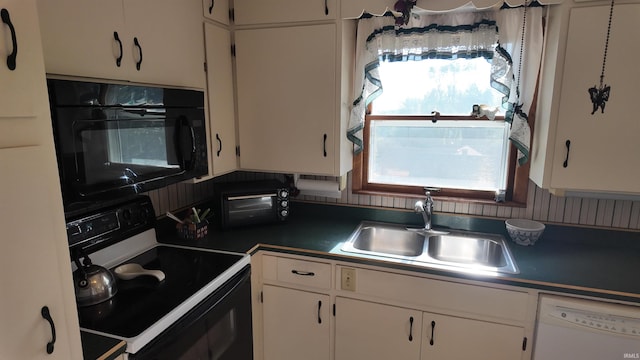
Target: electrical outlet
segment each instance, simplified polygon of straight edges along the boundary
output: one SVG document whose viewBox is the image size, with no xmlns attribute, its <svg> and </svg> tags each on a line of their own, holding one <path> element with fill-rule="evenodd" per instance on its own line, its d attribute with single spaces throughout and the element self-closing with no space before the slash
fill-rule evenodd
<svg viewBox="0 0 640 360">
<path fill-rule="evenodd" d="M 356 270 L 352 268 L 343 268 L 345 267 L 341 268 L 341 289 L 344 290 L 355 291 L 356 289 Z"/>
</svg>

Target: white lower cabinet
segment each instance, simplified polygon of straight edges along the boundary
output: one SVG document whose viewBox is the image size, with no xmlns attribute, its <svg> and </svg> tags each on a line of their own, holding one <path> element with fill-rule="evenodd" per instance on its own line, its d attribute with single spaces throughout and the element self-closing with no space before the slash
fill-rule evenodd
<svg viewBox="0 0 640 360">
<path fill-rule="evenodd" d="M 524 329 L 520 327 L 424 312 L 417 310 L 353 299 L 336 297 L 335 360 L 363 359 L 372 360 L 381 359 L 412 360 L 452 359 L 477 359 L 506 360 L 521 359 L 524 334 Z"/>
<path fill-rule="evenodd" d="M 422 312 L 416 310 L 346 298 L 336 297 L 335 360 L 350 360 L 354 359 L 381 360 L 393 359 L 398 360 L 420 360 L 422 321 Z"/>
<path fill-rule="evenodd" d="M 264 360 L 285 360 L 289 359 L 322 360 L 330 360 L 331 304 L 329 295 L 297 290 L 277 286 L 263 285 L 263 316 Z"/>
<path fill-rule="evenodd" d="M 254 315 L 259 319 L 256 328 L 263 330 L 255 337 L 255 360 L 333 359 L 338 360 L 455 360 L 467 359 L 488 360 L 525 360 L 531 357 L 530 345 L 536 313 L 537 293 L 513 287 L 502 287 L 487 283 L 440 277 L 436 278 L 416 272 L 400 272 L 386 268 L 341 262 L 305 256 L 261 252 L 257 255 L 255 275 L 257 291 L 262 293 L 261 300 L 254 302 Z"/>
<path fill-rule="evenodd" d="M 523 355 L 524 328 L 520 327 L 475 320 L 429 313 L 425 312 L 422 317 L 423 321 L 422 325 L 423 329 L 421 360 L 442 359 L 473 359 L 508 360 L 521 359 Z"/>
</svg>

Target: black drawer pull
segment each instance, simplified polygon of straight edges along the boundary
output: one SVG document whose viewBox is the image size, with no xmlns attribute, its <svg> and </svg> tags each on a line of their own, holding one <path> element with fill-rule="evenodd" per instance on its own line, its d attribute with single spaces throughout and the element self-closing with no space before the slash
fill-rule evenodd
<svg viewBox="0 0 640 360">
<path fill-rule="evenodd" d="M 324 134 L 323 139 L 323 153 L 324 157 L 327 157 L 326 143 L 327 139 L 327 134 Z"/>
<path fill-rule="evenodd" d="M 302 276 L 315 276 L 315 274 L 314 272 L 300 271 L 294 269 L 294 270 L 290 271 L 294 274 Z"/>
<path fill-rule="evenodd" d="M 43 306 L 41 310 L 41 314 L 44 319 L 48 322 L 51 328 L 52 337 L 51 341 L 47 343 L 46 348 L 47 354 L 52 354 L 54 350 L 54 345 L 56 341 L 56 335 L 55 326 L 48 307 L 47 306 Z"/>
<path fill-rule="evenodd" d="M 570 140 L 566 140 L 565 144 L 566 146 L 566 157 L 564 163 L 563 161 L 563 166 L 564 168 L 568 167 L 568 163 L 570 148 L 570 144 L 571 144 Z"/>
<path fill-rule="evenodd" d="M 138 48 L 139 52 L 139 59 L 136 63 L 136 68 L 139 72 L 141 68 L 141 64 L 143 60 L 143 54 L 142 49 L 137 37 L 134 37 L 134 45 Z"/>
<path fill-rule="evenodd" d="M 123 50 L 122 43 L 117 32 L 114 31 L 114 40 L 118 43 L 119 47 L 119 55 L 116 59 L 116 63 L 117 67 L 120 67 L 123 56 Z"/>
<path fill-rule="evenodd" d="M 210 15 L 211 13 L 212 15 L 212 11 L 214 6 L 214 0 L 211 0 L 210 3 L 210 5 L 208 9 Z"/>
<path fill-rule="evenodd" d="M 412 341 L 413 340 L 412 331 L 414 319 L 413 317 L 410 317 L 410 326 L 409 341 Z"/>
<path fill-rule="evenodd" d="M 433 346 L 434 344 L 434 333 L 435 325 L 436 325 L 435 321 L 432 321 L 431 324 L 431 334 L 430 345 Z"/>
<path fill-rule="evenodd" d="M 16 67 L 17 47 L 17 39 L 15 29 L 10 19 L 10 16 L 8 10 L 3 8 L 0 12 L 0 16 L 2 20 L 2 22 L 6 24 L 9 28 L 11 33 L 11 38 L 13 49 L 11 53 L 7 57 L 7 65 L 9 69 L 13 71 Z"/>
<path fill-rule="evenodd" d="M 217 152 L 216 151 L 216 156 L 219 157 L 222 149 L 222 142 L 219 136 L 219 134 L 216 134 L 216 139 L 219 145 Z"/>
<path fill-rule="evenodd" d="M 320 312 L 321 312 L 322 301 L 318 301 L 318 324 L 321 324 L 322 322 L 321 316 Z"/>
</svg>

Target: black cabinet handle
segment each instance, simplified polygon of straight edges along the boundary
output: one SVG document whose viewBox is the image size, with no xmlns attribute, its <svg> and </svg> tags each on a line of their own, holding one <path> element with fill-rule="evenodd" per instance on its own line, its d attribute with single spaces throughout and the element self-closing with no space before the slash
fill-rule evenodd
<svg viewBox="0 0 640 360">
<path fill-rule="evenodd" d="M 323 139 L 323 153 L 324 157 L 327 157 L 326 143 L 327 139 L 327 134 L 324 134 Z"/>
<path fill-rule="evenodd" d="M 208 9 L 210 15 L 211 13 L 212 15 L 212 11 L 214 6 L 214 0 L 211 0 L 210 3 L 210 5 Z"/>
<path fill-rule="evenodd" d="M 123 50 L 122 43 L 117 32 L 115 30 L 114 32 L 114 40 L 118 43 L 119 47 L 119 55 L 116 59 L 116 63 L 117 67 L 120 67 L 123 56 Z"/>
<path fill-rule="evenodd" d="M 11 38 L 13 49 L 11 53 L 7 57 L 7 65 L 9 69 L 13 71 L 16 67 L 17 47 L 17 39 L 15 29 L 10 19 L 9 13 L 7 9 L 3 8 L 0 12 L 0 16 L 2 20 L 2 22 L 6 24 L 9 28 L 11 33 Z"/>
<path fill-rule="evenodd" d="M 326 0 L 324 1 L 325 9 L 325 15 L 328 15 L 329 13 L 328 4 L 328 0 Z"/>
<path fill-rule="evenodd" d="M 570 140 L 566 140 L 565 144 L 567 149 L 566 152 L 566 157 L 564 162 L 563 163 L 563 167 L 566 168 L 568 167 L 568 163 L 570 148 L 570 144 L 571 144 Z"/>
<path fill-rule="evenodd" d="M 412 331 L 414 319 L 413 317 L 410 317 L 410 326 L 409 341 L 412 341 L 413 340 Z"/>
<path fill-rule="evenodd" d="M 216 151 L 216 156 L 219 157 L 222 149 L 222 142 L 219 136 L 219 134 L 216 134 L 216 139 L 217 141 L 219 146 L 217 152 Z"/>
<path fill-rule="evenodd" d="M 435 325 L 436 325 L 435 321 L 432 321 L 431 324 L 431 334 L 430 345 L 433 346 L 434 344 L 434 333 Z"/>
<path fill-rule="evenodd" d="M 47 354 L 52 354 L 54 350 L 54 346 L 56 339 L 56 335 L 55 326 L 48 307 L 47 306 L 43 306 L 41 310 L 41 314 L 44 319 L 47 320 L 51 328 L 52 337 L 51 341 L 47 343 L 46 348 Z"/>
<path fill-rule="evenodd" d="M 139 52 L 139 59 L 136 63 L 136 69 L 139 71 L 141 67 L 141 64 L 143 60 L 143 55 L 141 46 L 137 38 L 138 37 L 134 37 L 134 45 L 138 48 Z"/>
<path fill-rule="evenodd" d="M 318 324 L 321 324 L 322 322 L 321 316 L 320 312 L 321 312 L 322 301 L 318 301 Z"/>
<path fill-rule="evenodd" d="M 302 276 L 315 276 L 315 274 L 314 272 L 300 271 L 294 269 L 294 270 L 290 271 L 294 274 Z"/>
</svg>

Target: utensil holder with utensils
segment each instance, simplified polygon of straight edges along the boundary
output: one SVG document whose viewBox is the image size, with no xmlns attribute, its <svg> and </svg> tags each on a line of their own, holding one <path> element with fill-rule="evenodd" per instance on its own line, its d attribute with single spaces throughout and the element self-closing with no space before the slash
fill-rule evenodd
<svg viewBox="0 0 640 360">
<path fill-rule="evenodd" d="M 208 233 L 208 221 L 205 220 L 198 223 L 185 222 L 184 224 L 177 224 L 176 227 L 179 235 L 182 239 L 187 240 L 195 240 L 204 238 Z"/>
</svg>

